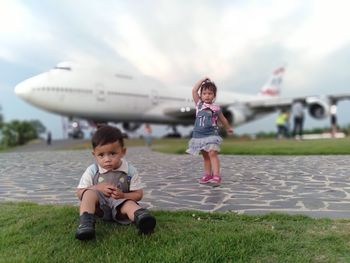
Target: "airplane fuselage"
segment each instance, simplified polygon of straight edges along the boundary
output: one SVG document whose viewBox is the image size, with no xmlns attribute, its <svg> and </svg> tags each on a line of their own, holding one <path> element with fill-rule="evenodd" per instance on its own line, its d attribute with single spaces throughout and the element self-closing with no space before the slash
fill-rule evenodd
<svg viewBox="0 0 350 263">
<path fill-rule="evenodd" d="M 192 97 L 192 86 L 169 88 L 152 78 L 138 75 L 130 75 L 113 72 L 105 68 L 86 67 L 81 65 L 69 62 L 61 62 L 53 69 L 19 83 L 15 88 L 16 94 L 29 103 L 45 110 L 72 118 L 81 118 L 96 122 L 122 122 L 126 124 L 144 122 L 175 125 L 192 125 L 195 117 L 195 107 Z M 312 117 L 318 119 L 326 118 L 330 112 L 330 106 L 336 104 L 338 100 L 350 99 L 350 94 L 345 94 L 322 96 L 311 96 L 291 98 L 278 97 L 284 71 L 284 67 L 280 67 L 273 71 L 269 79 L 261 88 L 259 95 L 250 95 L 225 91 L 219 88 L 215 103 L 221 106 L 222 111 L 233 127 L 262 117 L 279 109 L 289 109 L 295 100 L 301 101 Z"/>
<path fill-rule="evenodd" d="M 194 104 L 191 93 L 192 87 L 177 87 L 170 89 L 153 79 L 142 76 L 135 76 L 120 74 L 107 73 L 90 69 L 84 69 L 68 67 L 59 67 L 33 77 L 22 82 L 16 86 L 15 90 L 17 94 L 30 103 L 38 107 L 54 113 L 70 117 L 77 117 L 95 121 L 134 122 L 148 122 L 152 123 L 190 125 L 194 123 Z M 233 104 L 254 99 L 254 96 L 245 96 L 219 90 L 216 102 L 223 104 Z M 172 114 L 166 114 L 168 108 Z M 182 113 L 188 113 L 185 118 Z M 180 114 L 177 116 L 176 111 Z"/>
</svg>

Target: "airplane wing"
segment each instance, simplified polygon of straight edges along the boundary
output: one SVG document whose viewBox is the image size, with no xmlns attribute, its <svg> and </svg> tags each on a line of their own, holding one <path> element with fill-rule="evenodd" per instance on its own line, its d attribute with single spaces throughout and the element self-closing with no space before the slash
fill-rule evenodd
<svg viewBox="0 0 350 263">
<path fill-rule="evenodd" d="M 193 122 L 193 118 L 195 115 L 195 111 L 196 113 L 195 107 L 181 107 L 179 108 L 165 108 L 164 110 L 164 114 L 175 118 L 182 118 L 184 119 L 191 118 Z"/>
<path fill-rule="evenodd" d="M 274 109 L 279 108 L 286 107 L 291 105 L 295 99 L 296 98 L 287 98 L 273 97 L 275 98 L 256 100 L 250 101 L 243 103 L 249 108 L 257 110 L 258 109 L 264 109 L 262 108 L 269 109 Z"/>
<path fill-rule="evenodd" d="M 345 100 L 350 100 L 350 93 L 346 93 L 342 94 L 336 94 L 321 96 L 320 95 L 316 96 L 292 97 L 273 97 L 268 99 L 264 98 L 244 102 L 244 107 L 248 108 L 252 114 L 261 113 L 270 113 L 279 109 L 285 108 L 290 109 L 292 105 L 295 101 L 300 101 L 308 111 L 310 115 L 314 118 L 319 119 L 324 119 L 330 115 L 330 108 L 332 105 L 336 105 L 338 101 Z M 231 105 L 222 105 L 223 108 L 230 110 Z"/>
<path fill-rule="evenodd" d="M 185 105 L 182 106 L 178 104 L 172 104 L 166 103 L 168 104 L 160 104 L 148 111 L 144 113 L 146 117 L 155 119 L 158 115 L 160 119 L 161 118 L 167 118 L 165 119 L 169 120 L 164 122 L 173 123 L 175 122 L 184 125 L 193 124 L 194 119 L 195 117 L 195 109 L 194 105 L 189 106 Z"/>
<path fill-rule="evenodd" d="M 341 100 L 350 100 L 350 94 L 346 93 L 342 94 L 332 95 L 328 95 L 328 96 L 332 102 L 333 101 L 335 103 L 336 103 Z"/>
<path fill-rule="evenodd" d="M 287 107 L 292 105 L 294 101 L 301 101 L 304 105 L 306 108 L 310 102 L 318 101 L 322 101 L 326 102 L 330 104 L 335 104 L 339 101 L 344 100 L 350 100 L 350 94 L 343 93 L 345 94 L 330 95 L 322 96 L 316 95 L 316 96 L 294 97 L 277 97 L 266 99 L 262 98 L 260 101 L 259 99 L 251 101 L 245 102 L 245 105 L 250 108 L 254 109 L 271 108 L 280 108 Z M 231 105 L 221 105 L 222 107 L 226 107 Z"/>
<path fill-rule="evenodd" d="M 260 116 L 272 113 L 280 109 L 290 109 L 293 103 L 298 100 L 303 103 L 304 106 L 312 117 L 316 119 L 324 119 L 330 115 L 330 107 L 339 101 L 342 100 L 350 99 L 350 94 L 336 94 L 338 95 L 316 96 L 292 97 L 257 97 L 252 100 L 241 101 L 233 103 L 218 103 L 226 117 L 231 120 L 232 124 L 235 126 L 255 119 Z M 184 106 L 164 104 L 161 104 L 145 114 L 148 115 L 160 115 L 167 116 L 167 118 L 182 124 L 192 124 L 195 116 L 195 109 L 194 105 L 188 106 Z"/>
</svg>

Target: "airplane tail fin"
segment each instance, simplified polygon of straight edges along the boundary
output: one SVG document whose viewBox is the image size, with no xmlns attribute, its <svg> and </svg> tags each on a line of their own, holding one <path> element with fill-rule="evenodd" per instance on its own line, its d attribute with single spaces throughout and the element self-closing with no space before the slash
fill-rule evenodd
<svg viewBox="0 0 350 263">
<path fill-rule="evenodd" d="M 285 67 L 283 66 L 276 68 L 272 73 L 272 74 L 267 82 L 262 87 L 259 94 L 263 96 L 279 96 L 282 83 L 283 75 L 285 71 Z"/>
</svg>

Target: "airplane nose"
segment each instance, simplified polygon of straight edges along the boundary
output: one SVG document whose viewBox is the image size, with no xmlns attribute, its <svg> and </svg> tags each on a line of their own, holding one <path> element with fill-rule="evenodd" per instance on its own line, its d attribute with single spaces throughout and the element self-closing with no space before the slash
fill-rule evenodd
<svg viewBox="0 0 350 263">
<path fill-rule="evenodd" d="M 23 82 L 18 83 L 15 88 L 15 91 L 16 95 L 22 98 L 24 98 L 28 95 L 29 91 L 29 89 L 28 85 L 26 85 L 25 81 L 21 81 Z"/>
<path fill-rule="evenodd" d="M 29 86 L 27 81 L 23 81 L 21 82 L 15 86 L 14 90 L 16 95 L 20 97 L 25 99 L 26 97 L 27 99 L 30 92 L 31 87 Z"/>
<path fill-rule="evenodd" d="M 38 75 L 37 77 L 33 77 L 25 80 L 19 83 L 15 86 L 15 94 L 21 98 L 24 99 L 29 99 L 33 90 L 34 87 L 38 85 L 40 79 Z"/>
</svg>

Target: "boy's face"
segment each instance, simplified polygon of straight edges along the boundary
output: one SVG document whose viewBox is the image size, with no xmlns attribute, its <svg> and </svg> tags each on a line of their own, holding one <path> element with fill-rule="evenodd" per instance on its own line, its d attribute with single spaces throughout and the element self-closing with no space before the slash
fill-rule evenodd
<svg viewBox="0 0 350 263">
<path fill-rule="evenodd" d="M 113 142 L 115 143 L 106 144 L 101 146 L 101 145 L 98 146 L 94 149 L 92 153 L 96 160 L 99 165 L 100 166 L 105 169 L 110 171 L 111 170 L 119 168 L 122 162 L 121 161 L 122 157 L 125 155 L 126 149 L 127 148 L 122 147 L 119 142 Z"/>
</svg>

